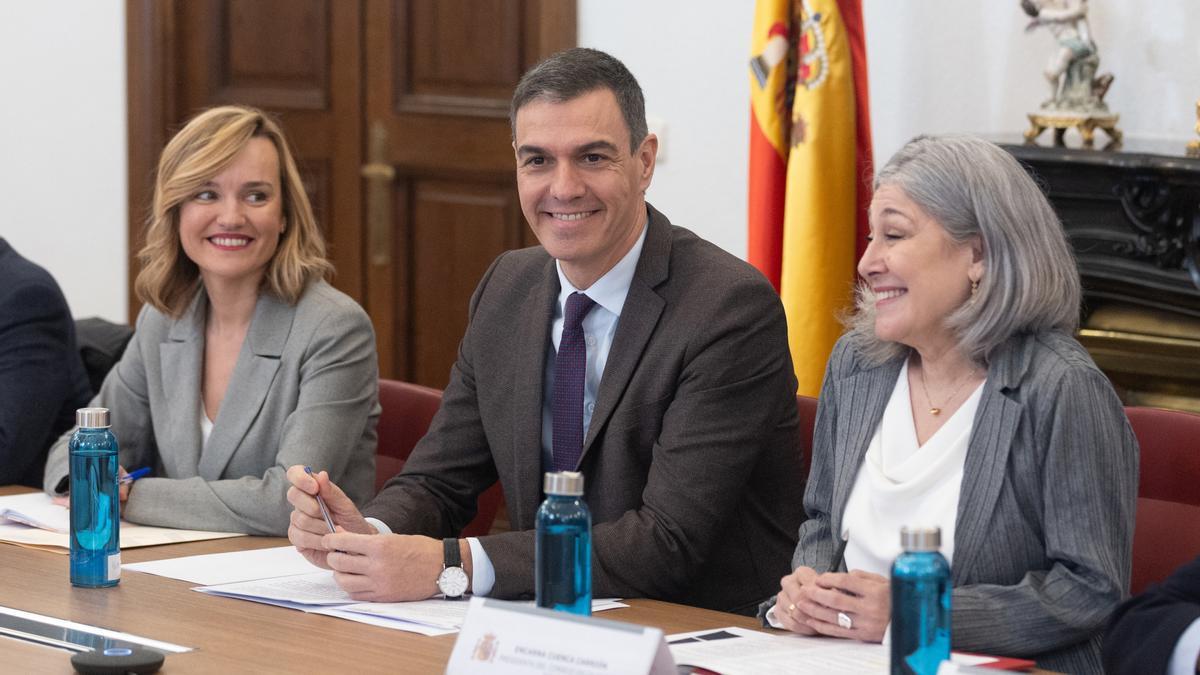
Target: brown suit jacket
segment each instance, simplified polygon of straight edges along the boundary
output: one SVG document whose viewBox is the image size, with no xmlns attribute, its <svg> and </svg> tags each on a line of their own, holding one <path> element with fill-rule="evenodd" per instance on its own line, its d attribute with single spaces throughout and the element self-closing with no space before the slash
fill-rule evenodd
<svg viewBox="0 0 1200 675">
<path fill-rule="evenodd" d="M 593 588 L 595 596 L 649 597 L 726 610 L 747 611 L 778 588 L 803 519 L 796 390 L 781 301 L 766 280 L 752 267 L 671 223 L 651 206 L 646 241 L 616 330 L 580 462 L 593 519 Z M 480 538 L 496 572 L 495 598 L 530 597 L 534 589 L 534 522 L 542 496 L 541 433 L 544 367 L 559 284 L 554 261 L 540 246 L 502 254 L 485 274 L 470 303 L 470 321 L 438 413 L 401 474 L 391 479 L 364 512 L 385 521 L 395 532 L 453 537 L 473 516 L 477 494 L 500 479 L 514 531 Z"/>
</svg>

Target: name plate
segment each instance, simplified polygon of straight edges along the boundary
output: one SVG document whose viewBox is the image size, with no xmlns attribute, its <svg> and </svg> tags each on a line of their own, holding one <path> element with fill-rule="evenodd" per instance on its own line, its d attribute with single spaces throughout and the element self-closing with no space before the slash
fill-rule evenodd
<svg viewBox="0 0 1200 675">
<path fill-rule="evenodd" d="M 660 629 L 615 621 L 581 616 L 487 598 L 472 597 L 465 621 L 456 641 L 446 672 L 450 674 L 519 674 L 592 675 L 621 673 L 659 675 L 675 675 L 675 666 Z"/>
</svg>

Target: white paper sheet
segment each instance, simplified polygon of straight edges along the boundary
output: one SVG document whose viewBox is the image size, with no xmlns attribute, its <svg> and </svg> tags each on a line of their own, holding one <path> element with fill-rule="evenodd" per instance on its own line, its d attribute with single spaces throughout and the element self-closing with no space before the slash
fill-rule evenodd
<svg viewBox="0 0 1200 675">
<path fill-rule="evenodd" d="M 199 587 L 192 589 L 202 593 L 252 601 L 347 619 L 384 627 L 430 635 L 439 635 L 459 631 L 466 617 L 468 603 L 460 600 L 431 599 L 413 602 L 385 603 L 356 602 L 335 584 L 332 571 L 321 571 L 316 573 L 267 578 Z M 593 603 L 593 613 L 628 606 L 616 599 L 595 599 Z M 127 567 L 145 567 L 144 563 Z"/>
<path fill-rule="evenodd" d="M 810 637 L 781 633 L 767 633 L 734 627 L 727 627 L 666 636 L 667 643 L 677 664 L 705 668 L 726 675 L 752 674 L 765 672 L 812 673 L 880 673 L 888 671 L 890 663 L 889 647 L 881 644 L 869 644 L 851 640 L 823 637 Z M 954 664 L 979 665 L 997 661 L 995 657 L 951 653 Z"/>
<path fill-rule="evenodd" d="M 66 507 L 54 503 L 49 496 L 41 492 L 35 492 L 0 497 L 0 517 L 29 526 L 61 533 L 69 533 L 69 512 Z"/>
<path fill-rule="evenodd" d="M 317 573 L 255 580 L 203 587 L 192 589 L 204 593 L 253 600 L 274 600 L 307 605 L 334 606 L 351 604 L 355 602 L 348 594 L 337 586 L 334 580 L 332 571 L 322 570 Z"/>
<path fill-rule="evenodd" d="M 193 530 L 182 530 L 136 525 L 122 520 L 120 534 L 120 546 L 122 550 L 147 546 L 245 536 L 244 534 Z M 4 542 L 37 547 L 56 547 L 60 553 L 67 554 L 69 547 L 69 534 L 54 532 L 8 522 L 0 524 L 0 542 Z"/>
<path fill-rule="evenodd" d="M 146 562 L 125 564 L 123 569 L 152 574 L 208 586 L 304 574 L 312 574 L 322 571 L 307 561 L 292 545 L 270 548 L 201 555 Z"/>
<path fill-rule="evenodd" d="M 435 636 L 451 634 L 458 632 L 459 628 L 438 628 L 417 623 L 347 611 L 340 607 L 325 607 L 306 610 L 310 613 L 320 614 L 390 629 L 416 633 L 427 636 Z"/>
<path fill-rule="evenodd" d="M 65 519 L 63 532 L 53 531 L 7 521 L 0 522 L 0 541 L 36 547 L 60 547 L 65 554 L 70 547 L 68 510 L 53 503 L 48 494 L 38 492 L 0 497 L 0 507 L 5 507 L 5 503 L 18 505 L 20 512 L 34 517 L 30 519 L 50 521 L 44 524 L 55 524 L 60 517 Z M 244 536 L 240 533 L 234 533 L 152 527 L 120 521 L 120 548 L 127 549 L 148 546 Z M 17 502 L 10 501 L 20 498 Z"/>
<path fill-rule="evenodd" d="M 883 645 L 841 639 L 809 637 L 787 634 L 769 634 L 736 627 L 727 627 L 667 636 L 667 642 L 677 664 L 701 667 L 728 675 L 751 675 L 767 672 L 784 672 L 800 674 L 851 673 L 886 673 L 889 666 L 889 653 Z"/>
</svg>

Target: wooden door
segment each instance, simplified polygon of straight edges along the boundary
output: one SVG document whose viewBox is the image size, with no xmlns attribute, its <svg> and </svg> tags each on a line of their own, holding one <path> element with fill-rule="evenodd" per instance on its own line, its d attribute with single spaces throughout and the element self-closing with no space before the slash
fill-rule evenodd
<svg viewBox="0 0 1200 675">
<path fill-rule="evenodd" d="M 127 0 L 130 178 L 130 319 L 139 309 L 131 287 L 157 157 L 168 137 L 201 108 L 239 102 L 268 110 L 278 116 L 295 150 L 337 271 L 332 283 L 364 305 L 377 330 L 381 376 L 444 388 L 465 325 L 469 295 L 489 262 L 503 250 L 534 243 L 518 207 L 507 113 L 512 89 L 523 71 L 544 56 L 575 44 L 575 0 Z"/>
<path fill-rule="evenodd" d="M 534 243 L 518 204 L 507 107 L 521 73 L 542 57 L 574 44 L 575 4 L 555 0 L 516 2 L 509 0 L 368 0 L 366 11 L 366 104 L 369 161 L 380 170 L 374 179 L 388 186 L 375 192 L 369 206 L 372 255 L 368 257 L 368 301 L 380 340 L 380 367 L 405 379 L 443 388 L 467 321 L 467 300 L 488 264 L 502 251 Z"/>
</svg>

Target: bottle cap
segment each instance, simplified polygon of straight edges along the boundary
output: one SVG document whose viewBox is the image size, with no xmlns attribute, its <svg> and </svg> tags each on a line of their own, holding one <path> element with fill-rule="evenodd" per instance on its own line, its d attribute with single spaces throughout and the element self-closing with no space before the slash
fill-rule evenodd
<svg viewBox="0 0 1200 675">
<path fill-rule="evenodd" d="M 940 547 L 941 532 L 939 527 L 901 527 L 901 547 L 906 552 L 916 552 L 939 551 Z"/>
<path fill-rule="evenodd" d="M 106 408 L 82 408 L 76 410 L 76 425 L 81 428 L 108 428 L 111 426 L 110 421 L 110 411 Z"/>
<path fill-rule="evenodd" d="M 544 476 L 544 492 L 549 495 L 572 496 L 581 496 L 584 491 L 584 478 L 581 472 L 547 472 Z"/>
</svg>

